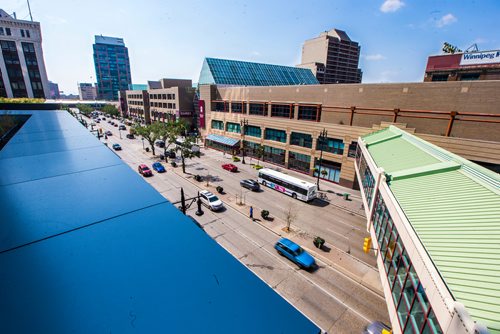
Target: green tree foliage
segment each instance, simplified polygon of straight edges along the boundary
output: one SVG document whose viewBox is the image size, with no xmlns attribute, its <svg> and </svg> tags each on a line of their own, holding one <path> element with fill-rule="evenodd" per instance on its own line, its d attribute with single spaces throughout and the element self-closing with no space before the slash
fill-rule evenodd
<svg viewBox="0 0 500 334">
<path fill-rule="evenodd" d="M 106 104 L 106 105 L 102 107 L 101 111 L 112 116 L 116 116 L 115 117 L 120 115 L 118 110 L 115 106 L 110 104 Z"/>
<path fill-rule="evenodd" d="M 178 143 L 176 147 L 176 151 L 180 153 L 182 164 L 182 168 L 184 174 L 185 172 L 185 159 L 191 159 L 195 157 L 200 157 L 199 147 L 197 146 L 198 138 L 197 136 L 187 135 L 187 127 L 186 123 L 182 122 L 176 123 L 178 128 L 177 131 L 181 132 L 182 141 Z M 198 147 L 194 150 L 192 149 Z"/>
<path fill-rule="evenodd" d="M 155 155 L 155 146 L 154 144 L 156 140 L 160 138 L 160 135 L 164 126 L 163 123 L 157 122 L 153 122 L 155 123 L 143 125 L 139 124 L 138 123 L 133 126 L 133 128 L 136 134 L 142 136 L 150 144 L 153 155 Z"/>
<path fill-rule="evenodd" d="M 255 150 L 255 153 L 258 159 L 258 163 L 256 164 L 260 165 L 260 160 L 263 158 L 264 154 L 264 147 L 262 145 L 258 145 Z"/>
<path fill-rule="evenodd" d="M 0 97 L 0 103 L 44 103 L 45 101 L 45 99 L 35 98 L 8 98 Z"/>
<path fill-rule="evenodd" d="M 90 114 L 94 109 L 90 106 L 86 104 L 79 104 L 76 106 L 82 114 L 88 117 Z"/>
</svg>

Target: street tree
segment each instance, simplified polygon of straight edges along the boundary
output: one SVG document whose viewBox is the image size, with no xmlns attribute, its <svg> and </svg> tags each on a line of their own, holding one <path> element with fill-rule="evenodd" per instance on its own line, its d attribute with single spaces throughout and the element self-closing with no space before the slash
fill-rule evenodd
<svg viewBox="0 0 500 334">
<path fill-rule="evenodd" d="M 257 145 L 255 149 L 255 155 L 257 156 L 258 160 L 257 166 L 258 165 L 260 165 L 260 160 L 263 158 L 264 154 L 264 147 L 261 145 Z"/>
<path fill-rule="evenodd" d="M 179 122 L 169 121 L 166 123 L 161 123 L 159 130 L 159 138 L 165 142 L 164 150 L 164 154 L 167 158 L 167 151 L 170 146 L 176 142 L 177 138 L 181 135 L 185 125 Z"/>
<path fill-rule="evenodd" d="M 197 136 L 187 134 L 187 124 L 181 121 L 177 123 L 178 131 L 180 131 L 181 136 L 182 140 L 177 142 L 176 148 L 175 150 L 180 153 L 182 165 L 182 170 L 185 174 L 185 159 L 191 159 L 195 157 L 200 157 L 200 152 L 198 147 L 196 150 L 198 140 Z"/>
<path fill-rule="evenodd" d="M 291 202 L 289 205 L 286 210 L 285 208 L 284 214 L 285 212 L 285 218 L 286 226 L 284 230 L 287 232 L 290 232 L 290 228 L 292 223 L 297 219 L 297 215 L 298 215 Z"/>
<path fill-rule="evenodd" d="M 163 125 L 159 122 L 154 122 L 154 123 L 143 125 L 136 123 L 133 127 L 134 130 L 136 134 L 142 136 L 150 145 L 152 151 L 153 157 L 155 154 L 155 146 L 154 144 L 156 140 L 160 138 L 160 134 L 162 130 Z"/>
<path fill-rule="evenodd" d="M 86 104 L 78 104 L 76 107 L 79 109 L 80 113 L 88 117 L 93 110 L 94 109 L 90 106 Z"/>
<path fill-rule="evenodd" d="M 103 106 L 101 110 L 102 112 L 116 117 L 120 115 L 118 110 L 115 106 L 110 104 L 105 104 L 107 105 Z"/>
</svg>

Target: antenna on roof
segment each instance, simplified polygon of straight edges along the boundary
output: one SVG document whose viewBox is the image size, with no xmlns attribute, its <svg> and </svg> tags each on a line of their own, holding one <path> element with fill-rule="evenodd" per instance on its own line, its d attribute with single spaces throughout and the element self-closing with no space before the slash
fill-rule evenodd
<svg viewBox="0 0 500 334">
<path fill-rule="evenodd" d="M 33 19 L 30 6 L 29 0 L 27 0 L 27 1 L 29 12 L 30 18 L 32 22 L 33 20 Z"/>
<path fill-rule="evenodd" d="M 476 43 L 473 44 L 465 50 L 466 53 L 473 52 L 477 52 L 479 51 L 478 47 Z"/>
</svg>

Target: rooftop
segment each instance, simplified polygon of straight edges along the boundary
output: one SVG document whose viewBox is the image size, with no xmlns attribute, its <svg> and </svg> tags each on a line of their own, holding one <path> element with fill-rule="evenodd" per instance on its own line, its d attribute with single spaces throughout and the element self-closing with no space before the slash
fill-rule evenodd
<svg viewBox="0 0 500 334">
<path fill-rule="evenodd" d="M 95 35 L 95 44 L 102 44 L 120 46 L 125 46 L 125 44 L 123 38 L 110 37 L 101 35 Z"/>
<path fill-rule="evenodd" d="M 465 305 L 468 311 L 475 320 L 487 326 L 492 333 L 500 333 L 500 243 L 500 176 L 469 161 L 422 140 L 391 125 L 390 127 L 363 137 L 369 152 L 378 167 L 382 167 L 386 173 L 389 187 L 407 218 L 454 298 Z"/>
<path fill-rule="evenodd" d="M 308 85 L 319 84 L 316 78 L 313 74 L 310 69 L 287 66 L 266 64 L 224 59 L 212 58 L 205 58 L 199 78 L 199 84 L 212 84 L 223 85 L 246 86 L 263 86 Z"/>
<path fill-rule="evenodd" d="M 0 150 L 0 272 L 0 333 L 156 333 L 160 332 L 181 333 L 319 333 L 319 328 L 293 307 L 194 224 L 104 145 L 65 111 L 0 111 L 1 136 L 9 139 Z"/>
</svg>

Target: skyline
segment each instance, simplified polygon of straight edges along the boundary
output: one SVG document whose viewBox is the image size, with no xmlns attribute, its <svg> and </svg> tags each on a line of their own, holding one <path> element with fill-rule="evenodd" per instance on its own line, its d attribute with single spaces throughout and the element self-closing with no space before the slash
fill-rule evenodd
<svg viewBox="0 0 500 334">
<path fill-rule="evenodd" d="M 483 1 L 478 5 L 475 0 L 461 1 L 458 7 L 456 1 L 426 1 L 376 0 L 368 4 L 364 1 L 313 1 L 305 7 L 295 2 L 276 1 L 272 3 L 235 1 L 220 1 L 208 4 L 198 0 L 183 4 L 151 0 L 144 4 L 133 3 L 125 4 L 115 0 L 104 3 L 93 0 L 75 4 L 70 8 L 61 0 L 39 1 L 30 1 L 34 21 L 41 22 L 44 54 L 49 80 L 56 82 L 64 93 L 77 93 L 77 82 L 96 82 L 92 53 L 94 34 L 123 38 L 129 50 L 133 83 L 138 84 L 166 77 L 190 79 L 197 83 L 204 57 L 213 57 L 292 66 L 300 64 L 303 41 L 319 36 L 321 32 L 335 28 L 346 31 L 349 36 L 361 46 L 360 68 L 363 72 L 363 83 L 393 82 L 422 82 L 428 55 L 440 54 L 443 42 L 448 42 L 464 50 L 476 42 L 480 50 L 500 49 L 500 40 L 497 35 L 495 18 L 500 9 L 500 3 L 493 0 Z M 16 12 L 17 18 L 30 20 L 26 0 L 6 0 L 1 8 L 9 13 Z"/>
</svg>

